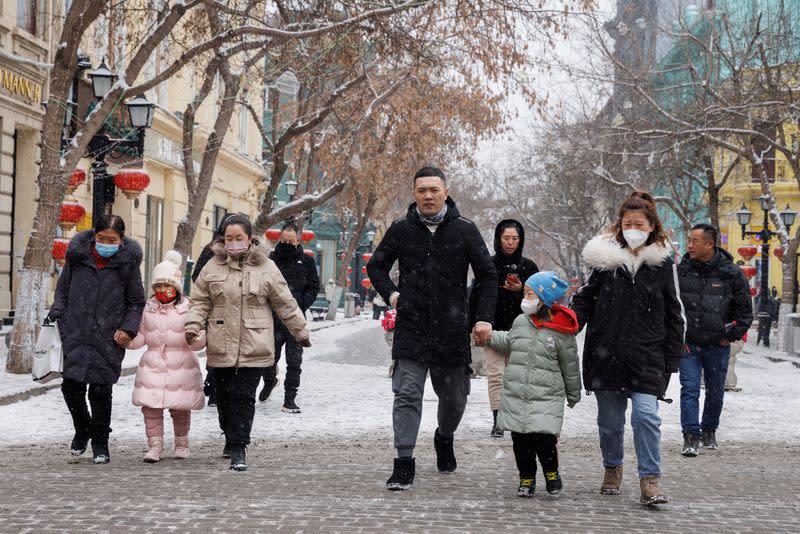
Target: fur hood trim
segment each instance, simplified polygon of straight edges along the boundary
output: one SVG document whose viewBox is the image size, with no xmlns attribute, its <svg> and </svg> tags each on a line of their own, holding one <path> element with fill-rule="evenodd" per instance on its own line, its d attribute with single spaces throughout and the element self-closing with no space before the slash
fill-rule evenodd
<svg viewBox="0 0 800 534">
<path fill-rule="evenodd" d="M 664 263 L 670 256 L 672 252 L 664 246 L 657 244 L 652 244 L 642 248 L 637 255 L 632 254 L 628 249 L 623 247 L 609 233 L 594 237 L 584 247 L 582 254 L 583 261 L 592 268 L 602 271 L 613 271 L 621 267 L 627 268 L 629 272 L 636 273 L 641 266 L 645 264 L 652 267 L 656 267 Z"/>
</svg>

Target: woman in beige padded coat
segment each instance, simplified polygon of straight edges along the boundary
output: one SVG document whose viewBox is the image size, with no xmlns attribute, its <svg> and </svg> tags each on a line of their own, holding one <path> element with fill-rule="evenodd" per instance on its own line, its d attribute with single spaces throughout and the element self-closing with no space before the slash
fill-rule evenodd
<svg viewBox="0 0 800 534">
<path fill-rule="evenodd" d="M 305 347 L 311 346 L 304 317 L 279 270 L 269 256 L 269 250 L 252 236 L 252 225 L 245 215 L 234 215 L 225 220 L 223 238 L 211 246 L 215 255 L 205 266 L 194 286 L 191 295 L 190 307 L 185 329 L 187 342 L 191 344 L 202 330 L 206 330 L 208 367 L 213 368 L 219 422 L 226 439 L 223 457 L 230 457 L 232 470 L 241 471 L 247 470 L 245 448 L 249 443 L 255 408 L 255 395 L 263 369 L 274 364 L 274 328 L 272 314 L 274 310 L 298 342 Z"/>
</svg>

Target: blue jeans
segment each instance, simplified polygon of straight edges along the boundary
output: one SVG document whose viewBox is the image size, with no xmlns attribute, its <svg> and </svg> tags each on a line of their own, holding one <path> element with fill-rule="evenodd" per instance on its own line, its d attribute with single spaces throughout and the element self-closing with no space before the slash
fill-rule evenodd
<svg viewBox="0 0 800 534">
<path fill-rule="evenodd" d="M 634 438 L 634 446 L 638 463 L 639 478 L 651 475 L 660 476 L 660 444 L 661 434 L 660 429 L 661 419 L 658 414 L 658 402 L 655 395 L 632 392 L 630 396 L 632 408 L 631 415 L 631 422 Z M 604 467 L 609 468 L 623 465 L 624 449 L 624 431 L 628 398 L 626 393 L 615 391 L 602 391 L 596 391 L 598 410 L 597 420 Z"/>
<path fill-rule="evenodd" d="M 684 433 L 700 436 L 701 430 L 714 431 L 718 428 L 723 404 L 725 382 L 730 354 L 730 347 L 714 346 L 701 346 L 688 344 L 689 352 L 683 354 L 680 365 L 681 401 L 681 425 Z M 701 375 L 705 378 L 705 398 L 701 424 L 699 421 L 699 403 Z"/>
</svg>

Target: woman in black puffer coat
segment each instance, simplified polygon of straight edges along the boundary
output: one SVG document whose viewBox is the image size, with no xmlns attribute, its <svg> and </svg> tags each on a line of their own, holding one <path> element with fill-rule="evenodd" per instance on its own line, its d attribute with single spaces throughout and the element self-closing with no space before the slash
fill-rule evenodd
<svg viewBox="0 0 800 534">
<path fill-rule="evenodd" d="M 62 393 L 73 420 L 75 434 L 70 451 L 75 455 L 83 454 L 91 438 L 94 463 L 101 464 L 110 462 L 108 447 L 111 419 L 112 387 L 119 379 L 126 347 L 137 333 L 146 300 L 141 277 L 142 250 L 137 242 L 125 236 L 125 224 L 119 216 L 102 215 L 93 229 L 82 232 L 73 237 L 68 247 L 65 266 L 58 280 L 53 303 L 48 318 L 58 321 L 64 353 Z M 86 403 L 87 388 L 91 412 Z"/>
<path fill-rule="evenodd" d="M 599 435 L 605 473 L 601 494 L 618 494 L 622 473 L 625 415 L 630 398 L 631 418 L 643 504 L 650 505 L 668 502 L 660 488 L 660 423 L 657 399 L 663 397 L 671 374 L 678 371 L 684 341 L 685 321 L 677 280 L 677 271 L 651 196 L 646 193 L 633 193 L 622 204 L 617 222 L 608 233 L 589 240 L 583 251 L 584 262 L 592 268 L 588 281 L 573 297 L 572 305 L 581 327 L 587 325 L 583 359 L 583 382 L 587 390 L 595 392 L 597 398 Z"/>
</svg>

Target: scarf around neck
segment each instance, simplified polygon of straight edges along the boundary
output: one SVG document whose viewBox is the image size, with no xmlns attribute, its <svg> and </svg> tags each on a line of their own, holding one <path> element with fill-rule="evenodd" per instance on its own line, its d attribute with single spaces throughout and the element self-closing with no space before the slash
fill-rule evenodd
<svg viewBox="0 0 800 534">
<path fill-rule="evenodd" d="M 422 222 L 427 225 L 432 226 L 438 225 L 442 223 L 449 207 L 445 204 L 440 212 L 435 215 L 431 217 L 427 217 L 421 213 L 418 207 L 416 207 L 416 211 Z"/>
</svg>

